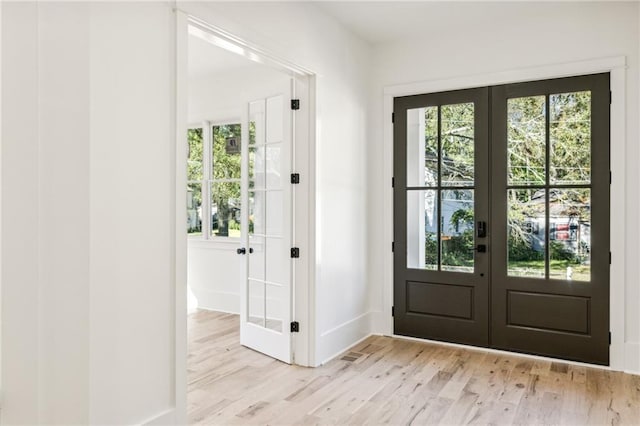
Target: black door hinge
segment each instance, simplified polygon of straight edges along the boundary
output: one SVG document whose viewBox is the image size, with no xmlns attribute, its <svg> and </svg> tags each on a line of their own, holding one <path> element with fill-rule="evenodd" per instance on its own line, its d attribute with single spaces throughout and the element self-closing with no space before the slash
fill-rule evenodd
<svg viewBox="0 0 640 426">
<path fill-rule="evenodd" d="M 609 332 L 609 345 L 611 345 L 612 341 L 612 334 L 613 333 Z"/>
<path fill-rule="evenodd" d="M 300 252 L 299 248 L 295 247 L 291 248 L 291 258 L 299 258 L 300 256 Z"/>
<path fill-rule="evenodd" d="M 392 123 L 395 123 L 395 113 L 392 113 Z"/>
<path fill-rule="evenodd" d="M 610 91 L 610 106 L 612 103 L 612 91 Z"/>
<path fill-rule="evenodd" d="M 292 99 L 291 102 L 291 109 L 294 110 L 299 110 L 300 108 L 300 100 L 298 99 Z"/>
<path fill-rule="evenodd" d="M 290 325 L 290 330 L 292 333 L 295 332 L 299 332 L 299 322 L 295 321 L 292 321 Z"/>
<path fill-rule="evenodd" d="M 610 170 L 610 185 L 612 182 L 612 173 Z"/>
<path fill-rule="evenodd" d="M 392 306 L 392 317 L 396 316 L 395 315 L 395 308 L 396 307 Z"/>
<path fill-rule="evenodd" d="M 299 173 L 292 173 L 291 176 L 291 184 L 299 184 L 300 182 L 300 177 Z"/>
<path fill-rule="evenodd" d="M 612 254 L 613 253 L 609 252 L 609 263 L 611 266 L 612 262 Z"/>
<path fill-rule="evenodd" d="M 396 178 L 392 177 L 392 188 L 396 187 L 395 186 L 395 179 Z"/>
<path fill-rule="evenodd" d="M 395 250 L 395 242 L 392 242 L 392 252 L 396 251 Z"/>
</svg>

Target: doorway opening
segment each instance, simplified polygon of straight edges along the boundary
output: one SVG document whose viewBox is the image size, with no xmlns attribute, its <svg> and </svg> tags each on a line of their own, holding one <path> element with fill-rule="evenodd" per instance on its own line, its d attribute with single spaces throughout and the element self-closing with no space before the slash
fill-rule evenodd
<svg viewBox="0 0 640 426">
<path fill-rule="evenodd" d="M 193 17 L 180 13 L 178 48 L 177 90 L 178 110 L 177 195 L 184 194 L 185 204 L 178 202 L 178 244 L 184 246 L 184 263 L 178 261 L 176 275 L 187 282 L 188 333 L 207 333 L 199 338 L 189 338 L 200 346 L 189 353 L 200 353 L 205 359 L 225 345 L 243 346 L 289 364 L 311 365 L 311 323 L 306 321 L 294 331 L 293 325 L 299 317 L 309 315 L 308 262 L 297 262 L 292 254 L 294 248 L 306 250 L 310 243 L 308 216 L 310 199 L 308 195 L 313 182 L 309 158 L 313 151 L 314 77 L 311 72 L 274 56 L 222 30 Z M 305 176 L 303 180 L 293 181 L 293 174 Z M 189 383 L 200 380 L 196 377 L 187 377 Z"/>
</svg>

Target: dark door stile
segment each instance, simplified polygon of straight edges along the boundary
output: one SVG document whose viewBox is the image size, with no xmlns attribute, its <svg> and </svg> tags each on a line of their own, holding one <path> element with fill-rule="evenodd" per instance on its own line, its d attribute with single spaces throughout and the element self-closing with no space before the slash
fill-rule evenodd
<svg viewBox="0 0 640 426">
<path fill-rule="evenodd" d="M 394 98 L 394 188 L 393 193 L 394 235 L 394 334 L 450 342 L 604 365 L 609 365 L 609 290 L 610 146 L 609 73 Z M 407 185 L 407 110 L 456 104 L 474 102 L 474 248 L 484 244 L 486 252 L 475 251 L 473 273 L 421 269 L 407 266 L 407 192 L 423 188 Z M 507 103 L 509 99 L 546 95 L 545 113 L 546 117 L 546 182 L 537 186 L 545 195 L 544 247 L 545 273 L 543 277 L 510 276 L 508 272 L 507 191 L 522 189 L 507 184 Z M 591 91 L 590 182 L 584 185 L 554 184 L 550 181 L 550 95 Z M 562 279 L 557 274 L 550 278 L 551 216 L 549 212 L 553 193 L 565 190 L 584 190 L 590 193 L 588 249 L 590 280 Z M 478 237 L 478 222 L 486 222 L 486 237 Z M 439 181 L 430 190 L 444 190 Z"/>
</svg>

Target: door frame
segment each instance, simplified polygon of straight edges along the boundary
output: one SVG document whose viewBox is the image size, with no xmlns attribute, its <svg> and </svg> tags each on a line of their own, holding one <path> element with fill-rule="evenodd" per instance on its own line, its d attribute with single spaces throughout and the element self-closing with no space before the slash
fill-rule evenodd
<svg viewBox="0 0 640 426">
<path fill-rule="evenodd" d="M 292 242 L 304 254 L 292 264 L 292 320 L 300 322 L 300 331 L 292 336 L 293 364 L 315 367 L 315 165 L 314 161 L 316 148 L 316 74 L 273 53 L 254 43 L 233 34 L 194 15 L 207 16 L 195 5 L 195 11 L 175 9 L 175 20 L 176 42 L 173 47 L 176 60 L 174 65 L 175 85 L 172 89 L 175 95 L 176 103 L 174 110 L 176 136 L 172 183 L 172 198 L 175 205 L 174 260 L 174 284 L 175 292 L 173 301 L 175 334 L 174 370 L 172 377 L 175 388 L 175 417 L 177 425 L 186 423 L 187 396 L 187 236 L 183 226 L 186 221 L 186 210 L 182 201 L 186 199 L 186 149 L 182 149 L 186 144 L 188 89 L 187 51 L 188 47 L 189 27 L 197 27 L 213 44 L 236 53 L 243 52 L 244 57 L 291 75 L 295 81 L 293 96 L 300 99 L 300 110 L 296 111 L 292 131 L 292 170 L 301 174 L 300 183 L 292 190 Z"/>
<path fill-rule="evenodd" d="M 611 131 L 610 136 L 612 181 L 610 189 L 610 205 L 623 206 L 610 212 L 610 243 L 612 258 L 610 273 L 610 329 L 612 335 L 610 349 L 610 365 L 604 368 L 621 371 L 630 370 L 636 361 L 627 359 L 625 341 L 625 235 L 623 226 L 614 227 L 614 224 L 625 223 L 626 197 L 625 199 L 626 159 L 626 56 L 613 57 L 510 70 L 404 84 L 385 86 L 383 105 L 383 183 L 383 248 L 391 247 L 393 240 L 393 189 L 391 185 L 393 174 L 393 127 L 392 118 L 394 97 L 414 95 L 556 78 L 569 77 L 588 74 L 609 72 L 612 96 L 611 109 Z M 394 275 L 393 264 L 393 252 L 385 250 L 383 258 L 383 308 L 377 323 L 377 328 L 385 335 L 393 336 L 393 319 L 392 315 Z"/>
</svg>

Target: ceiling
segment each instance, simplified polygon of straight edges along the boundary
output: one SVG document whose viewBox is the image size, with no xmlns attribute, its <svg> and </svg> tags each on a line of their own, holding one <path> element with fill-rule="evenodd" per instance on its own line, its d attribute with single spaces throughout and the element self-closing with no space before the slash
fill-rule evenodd
<svg viewBox="0 0 640 426">
<path fill-rule="evenodd" d="M 549 11 L 548 7 L 558 7 L 548 0 L 528 1 L 515 0 L 505 1 L 447 1 L 415 0 L 406 1 L 314 1 L 316 6 L 337 20 L 350 31 L 371 44 L 377 44 L 407 39 L 411 37 L 429 34 L 445 36 L 449 33 L 457 31 L 472 23 L 483 22 L 490 26 L 500 26 L 511 23 L 514 11 L 525 16 L 539 16 L 542 20 Z M 569 0 L 562 3 L 579 2 L 579 0 Z M 608 3 L 615 0 L 600 0 Z"/>
<path fill-rule="evenodd" d="M 188 41 L 188 72 L 190 78 L 198 78 L 205 75 L 217 74 L 229 72 L 243 68 L 254 67 L 261 66 L 237 54 L 229 52 L 219 47 L 217 47 L 198 37 L 190 35 Z"/>
</svg>

